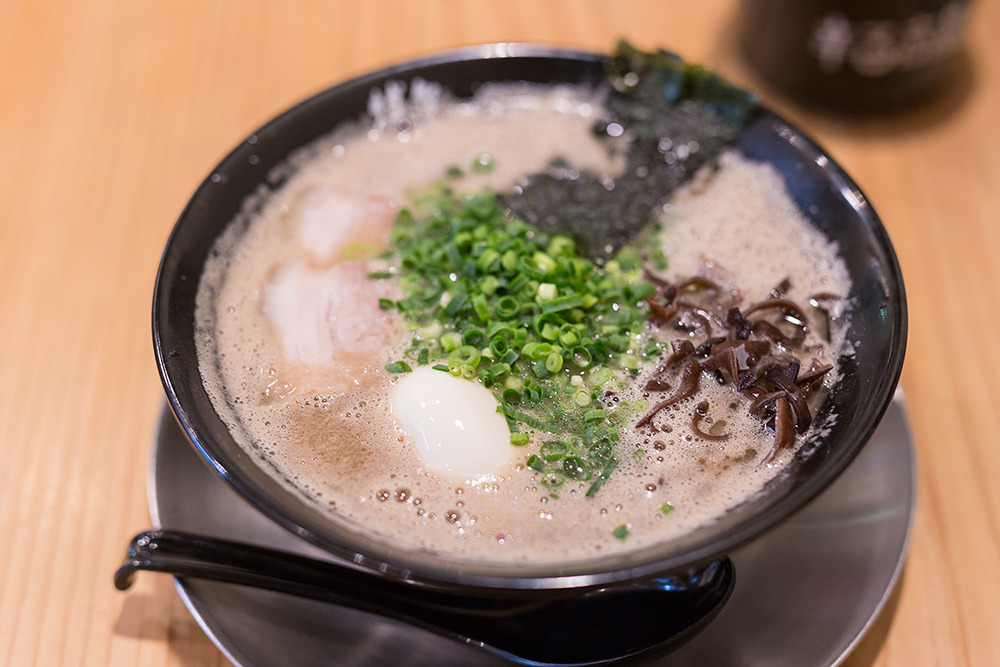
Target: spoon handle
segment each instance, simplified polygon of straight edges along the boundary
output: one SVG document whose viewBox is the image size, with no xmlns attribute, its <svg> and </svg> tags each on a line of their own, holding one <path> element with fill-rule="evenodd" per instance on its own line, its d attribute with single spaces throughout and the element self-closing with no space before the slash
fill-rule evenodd
<svg viewBox="0 0 1000 667">
<path fill-rule="evenodd" d="M 307 597 L 322 596 L 324 591 L 316 585 L 323 579 L 331 579 L 330 584 L 342 584 L 340 572 L 333 567 L 321 567 L 319 561 L 287 552 L 278 552 L 248 544 L 242 544 L 216 538 L 170 530 L 151 530 L 137 534 L 129 545 L 125 559 L 115 574 L 114 582 L 117 589 L 126 590 L 131 586 L 138 571 L 143 570 L 172 574 L 178 577 L 193 577 L 282 591 Z"/>
<path fill-rule="evenodd" d="M 116 589 L 127 590 L 139 570 L 168 573 L 178 577 L 192 577 L 256 587 L 339 604 L 361 610 L 397 617 L 433 609 L 459 607 L 466 611 L 480 611 L 482 607 L 471 608 L 468 597 L 409 583 L 400 583 L 336 562 L 326 561 L 250 544 L 179 531 L 151 530 L 137 534 L 131 541 L 125 559 L 114 575 Z M 501 608 L 510 608 L 510 600 L 499 600 Z M 390 606 L 380 600 L 392 600 Z"/>
<path fill-rule="evenodd" d="M 135 535 L 113 580 L 119 591 L 129 589 L 139 569 L 250 586 L 328 602 L 398 620 L 507 656 L 542 664 L 594 664 L 638 653 L 684 639 L 715 615 L 732 590 L 733 565 L 726 559 L 684 572 L 596 589 L 574 589 L 563 591 L 512 591 L 468 587 L 451 591 L 410 582 L 395 581 L 339 563 L 316 559 L 254 545 L 177 531 L 153 530 Z"/>
</svg>

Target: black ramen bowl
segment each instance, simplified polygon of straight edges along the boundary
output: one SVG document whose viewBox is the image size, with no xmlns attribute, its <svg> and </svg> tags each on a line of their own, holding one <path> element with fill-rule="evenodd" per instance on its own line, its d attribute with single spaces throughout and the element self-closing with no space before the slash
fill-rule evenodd
<svg viewBox="0 0 1000 667">
<path fill-rule="evenodd" d="M 281 186 L 290 154 L 345 123 L 364 116 L 370 92 L 390 81 L 408 82 L 416 78 L 438 82 L 457 97 L 468 97 L 484 82 L 508 81 L 598 83 L 604 80 L 605 55 L 519 44 L 494 44 L 458 50 L 386 68 L 342 83 L 300 103 L 261 127 L 227 156 L 196 191 L 176 224 L 163 255 L 154 293 L 153 328 L 156 358 L 172 411 L 199 455 L 235 490 L 266 516 L 325 550 L 380 575 L 426 586 L 532 590 L 604 585 L 697 567 L 719 558 L 786 519 L 819 494 L 849 465 L 875 430 L 892 399 L 903 361 L 906 335 L 906 306 L 900 269 L 885 229 L 860 189 L 819 146 L 794 127 L 766 109 L 760 109 L 738 135 L 735 148 L 752 159 L 770 163 L 781 173 L 793 198 L 811 222 L 839 246 L 853 284 L 849 340 L 857 343 L 854 354 L 842 360 L 842 377 L 819 411 L 837 415 L 827 434 L 799 451 L 785 473 L 773 480 L 761 495 L 728 511 L 721 519 L 676 539 L 624 554 L 561 564 L 503 566 L 402 549 L 332 516 L 276 480 L 271 471 L 237 444 L 216 411 L 202 383 L 195 346 L 195 300 L 202 269 L 213 243 L 231 221 L 247 212 L 248 199 Z"/>
</svg>

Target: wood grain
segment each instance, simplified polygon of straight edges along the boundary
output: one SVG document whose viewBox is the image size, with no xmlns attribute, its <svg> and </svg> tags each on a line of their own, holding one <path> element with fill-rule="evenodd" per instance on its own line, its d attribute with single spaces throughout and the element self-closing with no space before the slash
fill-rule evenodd
<svg viewBox="0 0 1000 667">
<path fill-rule="evenodd" d="M 903 378 L 919 460 L 919 504 L 909 562 L 891 602 L 848 665 L 1000 665 L 1000 451 L 1000 397 L 989 389 L 1000 374 L 1000 302 L 994 286 L 1000 281 L 1000 44 L 990 30 L 1000 23 L 1000 4 L 976 3 L 968 37 L 969 73 L 951 95 L 902 117 L 860 120 L 834 117 L 796 106 L 774 93 L 747 68 L 733 42 L 734 0 L 689 2 L 562 0 L 394 0 L 379 2 L 269 3 L 258 0 L 57 3 L 51 0 L 0 2 L 0 604 L 0 665 L 226 665 L 184 607 L 166 576 L 141 576 L 128 595 L 114 591 L 110 580 L 130 536 L 149 524 L 144 480 L 162 393 L 153 362 L 149 325 L 151 291 L 160 249 L 186 200 L 214 163 L 252 130 L 286 106 L 350 75 L 432 50 L 489 41 L 538 41 L 607 51 L 620 36 L 646 47 L 665 46 L 711 66 L 738 82 L 761 91 L 765 100 L 819 139 L 862 186 L 888 227 L 905 273 L 910 307 L 910 338 Z"/>
</svg>

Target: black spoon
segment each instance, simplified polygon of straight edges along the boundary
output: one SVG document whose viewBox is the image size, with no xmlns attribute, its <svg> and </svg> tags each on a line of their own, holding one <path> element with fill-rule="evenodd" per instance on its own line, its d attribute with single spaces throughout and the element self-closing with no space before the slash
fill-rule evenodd
<svg viewBox="0 0 1000 667">
<path fill-rule="evenodd" d="M 133 539 L 123 564 L 115 574 L 115 585 L 120 591 L 129 588 L 138 569 L 252 586 L 315 599 L 400 620 L 466 643 L 481 646 L 501 656 L 535 664 L 594 664 L 612 661 L 683 641 L 714 617 L 733 588 L 733 568 L 728 558 L 684 572 L 604 587 L 569 591 L 476 591 L 472 595 L 395 581 L 342 565 L 267 548 L 181 532 L 159 530 L 140 533 Z"/>
</svg>

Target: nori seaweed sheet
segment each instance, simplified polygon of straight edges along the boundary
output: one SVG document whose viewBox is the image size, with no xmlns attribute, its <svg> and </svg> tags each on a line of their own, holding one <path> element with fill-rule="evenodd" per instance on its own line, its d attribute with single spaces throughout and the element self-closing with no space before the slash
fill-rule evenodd
<svg viewBox="0 0 1000 667">
<path fill-rule="evenodd" d="M 595 123 L 594 132 L 625 154 L 625 171 L 611 182 L 587 171 L 577 172 L 562 162 L 553 163 L 547 170 L 525 177 L 511 192 L 499 195 L 502 204 L 514 215 L 543 230 L 571 235 L 582 254 L 601 262 L 609 258 L 657 217 L 657 211 L 676 189 L 724 151 L 756 109 L 756 98 L 697 65 L 687 64 L 676 55 L 665 51 L 641 52 L 622 42 L 605 65 L 613 88 L 606 103 L 608 114 Z"/>
</svg>

